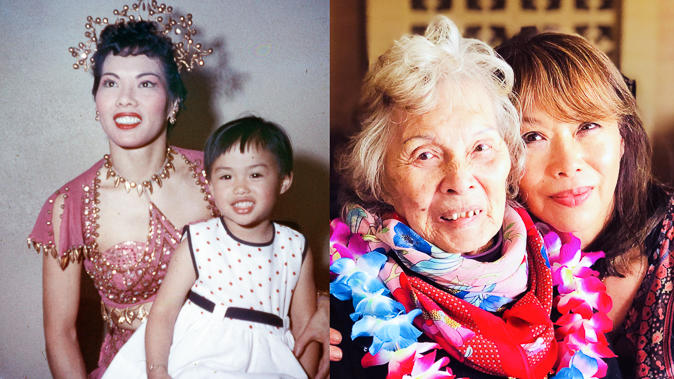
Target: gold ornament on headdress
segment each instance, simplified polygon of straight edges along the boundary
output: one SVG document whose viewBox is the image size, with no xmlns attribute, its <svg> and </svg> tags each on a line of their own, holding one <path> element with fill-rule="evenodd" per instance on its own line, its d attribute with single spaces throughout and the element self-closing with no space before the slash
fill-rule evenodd
<svg viewBox="0 0 674 379">
<path fill-rule="evenodd" d="M 197 34 L 197 30 L 193 27 L 192 17 L 190 13 L 183 15 L 173 15 L 173 6 L 168 6 L 164 3 L 159 4 L 156 0 L 150 2 L 140 0 L 130 6 L 125 4 L 120 12 L 117 8 L 112 12 L 117 18 L 116 23 L 123 23 L 127 21 L 152 21 L 158 24 L 160 33 L 172 39 L 174 58 L 179 71 L 186 70 L 191 71 L 195 65 L 204 66 L 204 57 L 212 54 L 213 49 L 204 49 L 201 43 L 196 43 L 192 38 Z M 68 49 L 76 61 L 73 65 L 74 69 L 82 68 L 86 72 L 93 63 L 93 58 L 98 40 L 97 26 L 102 29 L 109 24 L 108 18 L 104 18 L 88 16 L 85 25 L 86 30 L 84 34 L 88 39 L 74 47 Z"/>
</svg>

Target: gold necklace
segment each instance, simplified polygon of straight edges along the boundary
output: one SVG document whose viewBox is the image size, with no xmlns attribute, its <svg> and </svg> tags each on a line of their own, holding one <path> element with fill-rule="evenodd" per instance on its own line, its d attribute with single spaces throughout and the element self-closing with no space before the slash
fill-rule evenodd
<svg viewBox="0 0 674 379">
<path fill-rule="evenodd" d="M 175 173 L 175 168 L 172 162 L 174 158 L 175 151 L 169 146 L 166 155 L 165 162 L 161 170 L 155 174 L 149 179 L 144 181 L 139 184 L 129 180 L 120 175 L 114 170 L 109 154 L 104 154 L 104 166 L 106 169 L 106 179 L 113 178 L 114 182 L 114 187 L 117 188 L 122 183 L 128 194 L 133 189 L 137 190 L 139 197 L 143 194 L 146 188 L 151 195 L 153 192 L 153 186 L 152 182 L 156 183 L 158 187 L 162 187 L 163 182 L 169 178 L 171 168 Z"/>
</svg>

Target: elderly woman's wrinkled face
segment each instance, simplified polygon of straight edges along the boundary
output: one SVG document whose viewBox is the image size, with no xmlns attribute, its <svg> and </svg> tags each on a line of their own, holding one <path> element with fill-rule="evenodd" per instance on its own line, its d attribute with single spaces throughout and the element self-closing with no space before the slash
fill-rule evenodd
<svg viewBox="0 0 674 379">
<path fill-rule="evenodd" d="M 492 102 L 487 93 L 477 85 L 466 85 L 461 93 L 449 90 L 448 86 L 440 84 L 438 106 L 424 115 L 407 117 L 393 132 L 385 158 L 384 177 L 384 198 L 402 216 L 406 219 L 410 227 L 431 243 L 448 252 L 463 253 L 477 253 L 487 247 L 502 225 L 506 201 L 506 184 L 511 165 L 508 148 L 499 132 Z M 453 103 L 452 107 L 445 106 Z"/>
</svg>

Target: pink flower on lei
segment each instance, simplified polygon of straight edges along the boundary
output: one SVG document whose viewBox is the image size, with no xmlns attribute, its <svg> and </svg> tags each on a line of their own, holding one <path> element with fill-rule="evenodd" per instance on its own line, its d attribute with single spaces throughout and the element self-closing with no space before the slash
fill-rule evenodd
<svg viewBox="0 0 674 379">
<path fill-rule="evenodd" d="M 573 370 L 577 369 L 583 374 L 582 378 L 603 378 L 607 372 L 607 365 L 600 357 L 616 357 L 608 347 L 608 343 L 602 333 L 597 343 L 589 343 L 573 334 L 567 336 L 560 342 L 559 359 L 558 366 L 561 372 L 569 368 Z"/>
<path fill-rule="evenodd" d="M 567 313 L 560 317 L 555 323 L 558 327 L 557 332 L 565 336 L 573 334 L 579 339 L 594 343 L 598 343 L 602 334 L 610 331 L 612 327 L 612 322 L 604 313 L 594 313 L 589 320 L 584 318 L 579 314 L 573 313 Z"/>
<path fill-rule="evenodd" d="M 554 323 L 558 326 L 556 335 L 559 342 L 558 367 L 556 378 L 601 378 L 606 375 L 607 364 L 600 358 L 615 357 L 609 346 L 604 334 L 612 329 L 612 322 L 606 315 L 613 305 L 603 283 L 599 280 L 598 275 L 591 267 L 598 259 L 604 256 L 603 252 L 583 253 L 580 248 L 581 244 L 579 239 L 568 233 L 562 233 L 558 236 L 555 232 L 550 231 L 546 225 L 538 224 L 539 230 L 545 234 L 544 240 L 549 255 L 553 279 L 553 283 L 557 286 L 559 294 L 555 299 L 558 311 L 563 315 Z"/>
<path fill-rule="evenodd" d="M 348 225 L 336 218 L 330 224 L 330 261 L 331 265 L 335 261 L 341 258 L 349 258 L 354 259 L 366 253 L 370 250 L 368 245 L 358 233 L 351 233 Z"/>
<path fill-rule="evenodd" d="M 603 313 L 607 313 L 612 305 L 611 299 L 606 293 L 604 284 L 597 278 L 598 273 L 590 268 L 597 260 L 604 256 L 604 252 L 595 252 L 585 253 L 580 250 L 580 240 L 571 234 L 562 232 L 559 237 L 554 233 L 547 233 L 544 239 L 548 248 L 553 278 L 553 282 L 558 285 L 559 296 L 558 301 L 558 307 L 562 314 L 572 311 L 581 314 L 586 318 L 591 318 L 594 308 Z"/>
<path fill-rule="evenodd" d="M 555 324 L 559 326 L 556 332 L 560 336 L 564 336 L 559 351 L 559 367 L 573 366 L 579 369 L 583 374 L 583 378 L 595 377 L 600 378 L 606 376 L 607 364 L 601 358 L 616 357 L 609 348 L 604 333 L 611 331 L 612 323 L 607 316 L 601 313 L 595 313 L 588 321 L 579 314 L 566 314 L 559 318 Z"/>
<path fill-rule="evenodd" d="M 368 353 L 364 356 L 362 361 L 363 367 L 366 367 L 388 363 L 388 372 L 387 379 L 437 379 L 446 378 L 451 379 L 455 378 L 451 371 L 441 371 L 449 362 L 449 358 L 444 357 L 436 361 L 436 350 L 440 346 L 435 343 L 415 343 L 406 348 L 394 351 L 382 350 L 374 356 Z M 432 352 L 424 355 L 428 350 L 432 350 Z"/>
</svg>

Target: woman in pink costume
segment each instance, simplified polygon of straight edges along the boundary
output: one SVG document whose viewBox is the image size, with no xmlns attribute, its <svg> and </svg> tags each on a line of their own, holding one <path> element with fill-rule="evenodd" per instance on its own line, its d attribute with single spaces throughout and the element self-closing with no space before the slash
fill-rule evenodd
<svg viewBox="0 0 674 379">
<path fill-rule="evenodd" d="M 202 172 L 202 153 L 168 146 L 167 133 L 184 101 L 186 93 L 174 56 L 174 45 L 170 39 L 162 35 L 156 23 L 141 21 L 114 24 L 106 27 L 100 35 L 93 59 L 94 86 L 92 90 L 96 106 L 96 116 L 108 138 L 110 152 L 88 170 L 59 189 L 44 204 L 28 242 L 37 250 L 44 252 L 43 273 L 43 292 L 44 323 L 48 362 L 54 377 L 82 378 L 86 376 L 84 361 L 78 344 L 75 323 L 78 312 L 81 270 L 85 269 L 101 296 L 106 331 L 98 362 L 99 366 L 90 376 L 99 378 L 118 350 L 147 315 L 167 269 L 171 254 L 179 242 L 182 225 L 218 215 Z"/>
</svg>

